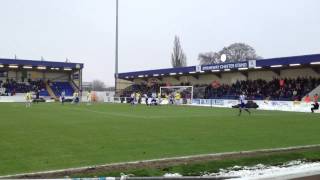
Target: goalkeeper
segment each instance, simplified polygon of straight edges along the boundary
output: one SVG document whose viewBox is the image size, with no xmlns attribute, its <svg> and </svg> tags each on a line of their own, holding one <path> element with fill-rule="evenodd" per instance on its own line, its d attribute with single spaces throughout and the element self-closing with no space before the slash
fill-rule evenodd
<svg viewBox="0 0 320 180">
<path fill-rule="evenodd" d="M 175 99 L 176 105 L 180 105 L 181 103 L 181 93 L 180 92 L 176 92 L 175 97 Z"/>
</svg>

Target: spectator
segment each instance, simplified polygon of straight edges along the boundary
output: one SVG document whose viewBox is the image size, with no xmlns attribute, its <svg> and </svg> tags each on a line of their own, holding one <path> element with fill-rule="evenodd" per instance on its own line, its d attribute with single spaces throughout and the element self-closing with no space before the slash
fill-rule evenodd
<svg viewBox="0 0 320 180">
<path fill-rule="evenodd" d="M 307 95 L 304 100 L 306 103 L 310 103 L 311 101 L 311 99 L 309 95 Z"/>
<path fill-rule="evenodd" d="M 319 98 L 318 94 L 315 94 L 313 100 L 314 98 L 314 102 L 318 102 Z"/>
</svg>

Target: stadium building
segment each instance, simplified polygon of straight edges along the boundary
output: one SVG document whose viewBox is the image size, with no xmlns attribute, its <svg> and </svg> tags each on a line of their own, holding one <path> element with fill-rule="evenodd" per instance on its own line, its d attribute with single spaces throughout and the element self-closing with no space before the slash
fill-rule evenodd
<svg viewBox="0 0 320 180">
<path fill-rule="evenodd" d="M 255 100 L 292 101 L 299 101 L 304 100 L 307 95 L 311 97 L 320 93 L 320 63 L 320 54 L 307 55 L 256 60 L 243 61 L 234 63 L 227 63 L 207 65 L 152 70 L 120 73 L 118 84 L 120 95 L 126 98 L 132 92 L 136 92 L 147 93 L 151 91 L 159 91 L 159 87 L 164 86 L 193 86 L 194 90 L 193 96 L 194 100 L 193 103 L 199 103 L 199 99 L 216 99 L 233 100 L 237 99 L 240 93 L 245 92 L 250 99 Z"/>
<path fill-rule="evenodd" d="M 67 97 L 72 96 L 75 91 L 79 91 L 82 84 L 82 74 L 83 64 L 79 63 L 60 62 L 42 61 L 28 60 L 6 59 L 0 59 L 0 102 L 20 102 L 24 101 L 24 94 L 29 91 L 38 92 L 41 99 L 46 100 L 54 99 L 58 99 L 62 92 L 64 91 Z"/>
</svg>

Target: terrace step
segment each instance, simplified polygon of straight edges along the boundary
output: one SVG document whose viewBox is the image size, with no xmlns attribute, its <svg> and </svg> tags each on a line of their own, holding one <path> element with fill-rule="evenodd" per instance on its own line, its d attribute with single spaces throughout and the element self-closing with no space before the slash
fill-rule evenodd
<svg viewBox="0 0 320 180">
<path fill-rule="evenodd" d="M 308 94 L 304 97 L 303 100 L 305 99 L 307 95 L 310 95 L 308 96 L 312 97 L 317 94 L 320 95 L 320 85 L 318 86 L 314 89 Z"/>
<path fill-rule="evenodd" d="M 46 87 L 48 94 L 49 92 L 50 97 L 52 97 L 52 98 L 57 100 L 59 98 L 57 98 L 49 84 L 46 82 L 45 85 L 46 83 Z"/>
</svg>

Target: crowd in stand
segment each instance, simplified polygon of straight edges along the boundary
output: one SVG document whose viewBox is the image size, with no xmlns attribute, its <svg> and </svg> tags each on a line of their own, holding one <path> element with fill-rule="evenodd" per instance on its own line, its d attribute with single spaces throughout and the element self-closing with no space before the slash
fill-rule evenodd
<svg viewBox="0 0 320 180">
<path fill-rule="evenodd" d="M 268 82 L 264 80 L 258 79 L 260 80 L 254 80 L 238 81 L 231 85 L 224 85 L 226 84 L 218 85 L 211 85 L 206 87 L 205 94 L 205 98 L 209 99 L 212 98 L 223 98 L 232 99 L 236 98 L 239 94 L 244 93 L 246 94 L 248 98 L 253 99 L 261 99 L 284 100 L 300 100 L 320 84 L 320 78 L 313 78 L 308 78 L 286 79 L 274 79 Z"/>
<path fill-rule="evenodd" d="M 245 93 L 249 99 L 261 100 L 265 99 L 276 100 L 300 100 L 307 95 L 320 84 L 320 79 L 316 78 L 308 77 L 310 78 L 282 79 L 275 79 L 268 81 L 260 79 L 256 80 L 248 80 L 238 81 L 230 85 L 225 84 L 221 84 L 217 81 L 215 81 L 211 84 L 201 85 L 194 85 L 194 98 L 217 99 L 237 99 L 241 93 Z M 143 94 L 147 94 L 151 92 L 158 92 L 161 86 L 169 86 L 166 84 L 159 84 L 155 83 L 151 85 L 143 84 L 135 84 L 130 87 L 123 92 L 122 97 L 130 97 L 131 92 L 139 92 Z M 188 86 L 188 83 L 181 83 L 180 86 Z"/>
<path fill-rule="evenodd" d="M 28 80 L 27 82 L 18 82 L 12 79 L 8 79 L 4 81 L 0 81 L 0 88 L 5 91 L 1 94 L 4 95 L 9 96 L 13 96 L 17 93 L 26 93 L 30 91 L 38 91 L 46 89 L 45 84 L 45 82 L 41 80 L 33 81 L 29 79 Z"/>
</svg>

